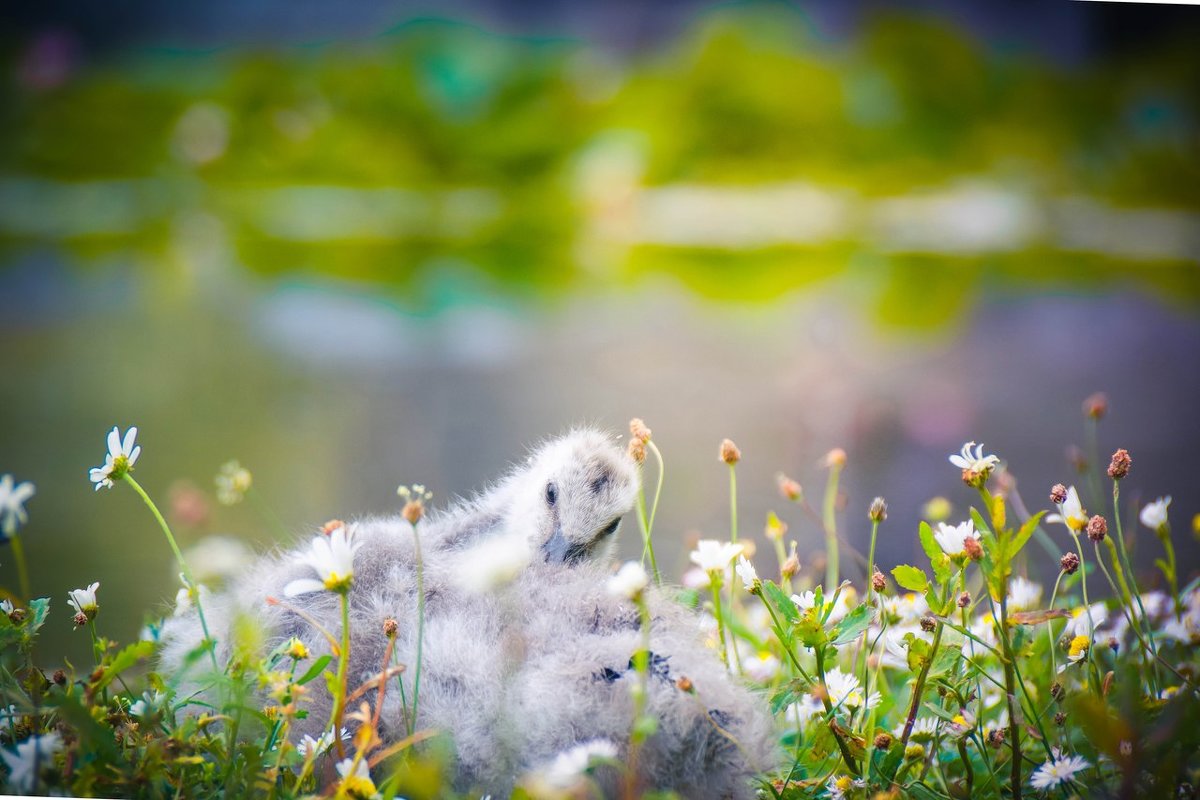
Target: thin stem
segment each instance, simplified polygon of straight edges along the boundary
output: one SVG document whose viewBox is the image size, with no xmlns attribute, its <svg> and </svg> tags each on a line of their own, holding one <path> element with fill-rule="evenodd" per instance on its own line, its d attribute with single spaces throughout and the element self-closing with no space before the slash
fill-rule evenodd
<svg viewBox="0 0 1200 800">
<path fill-rule="evenodd" d="M 825 710 L 829 718 L 830 731 L 834 736 L 844 761 L 851 772 L 855 775 L 859 775 L 859 769 L 847 745 L 836 728 L 836 724 L 833 715 L 833 707 L 827 691 L 827 682 L 823 662 L 824 647 L 819 645 L 815 650 L 817 670 L 819 679 L 822 685 L 822 699 Z"/>
<path fill-rule="evenodd" d="M 1119 503 L 1119 481 L 1113 479 L 1113 515 L 1116 528 L 1116 538 L 1120 551 L 1122 563 L 1117 564 L 1128 574 L 1128 581 L 1132 589 L 1132 594 L 1141 615 L 1146 634 L 1151 650 L 1157 658 L 1157 653 L 1154 641 L 1154 631 L 1143 603 L 1135 572 L 1128 554 L 1123 533 L 1123 526 Z"/>
<path fill-rule="evenodd" d="M 146 492 L 128 472 L 122 479 L 129 484 L 142 499 L 149 509 L 161 528 L 176 558 L 182 572 L 190 588 L 196 586 L 187 563 L 165 519 L 155 504 Z M 198 589 L 193 600 L 205 639 L 208 643 L 208 650 L 214 671 L 220 670 L 216 658 L 216 643 L 209 632 Z"/>
<path fill-rule="evenodd" d="M 837 584 L 839 576 L 839 565 L 838 542 L 836 524 L 836 502 L 841 465 L 835 462 L 830 468 L 829 478 L 827 482 L 823 505 L 823 526 L 825 530 L 826 542 L 826 587 L 831 588 Z"/>
<path fill-rule="evenodd" d="M 879 520 L 872 519 L 871 535 L 868 556 L 865 602 L 870 606 L 873 589 L 874 557 Z M 861 650 L 862 656 L 862 663 L 861 670 L 863 674 L 862 682 L 865 688 L 867 684 L 867 671 L 871 647 L 867 644 L 869 633 L 864 630 Z"/>
<path fill-rule="evenodd" d="M 1018 722 L 1017 705 L 1015 701 L 1015 674 L 1013 662 L 1014 657 L 1007 628 L 1007 584 L 1000 594 L 1000 616 L 999 625 L 1004 656 L 1003 663 L 1006 697 L 1009 715 L 1009 739 L 1012 750 L 1011 767 L 1011 790 L 1014 800 L 1020 800 L 1022 792 L 1020 730 Z"/>
<path fill-rule="evenodd" d="M 19 584 L 22 598 L 27 601 L 30 597 L 30 587 L 25 556 L 22 542 L 19 535 L 14 532 L 10 539 L 17 566 Z"/>
<path fill-rule="evenodd" d="M 729 661 L 727 652 L 725 626 L 720 599 L 720 586 L 719 571 L 713 569 L 710 573 L 710 587 L 715 616 L 718 627 L 718 651 L 722 662 L 729 670 Z"/>
<path fill-rule="evenodd" d="M 1047 622 L 1047 637 L 1049 645 L 1049 650 L 1052 663 L 1052 670 L 1051 675 L 1057 675 L 1057 666 L 1055 640 L 1053 632 L 1054 620 L 1050 618 Z M 1060 586 L 1063 577 L 1066 573 L 1060 569 L 1052 593 L 1048 610 L 1053 611 Z"/>
<path fill-rule="evenodd" d="M 901 740 L 903 746 L 907 746 L 914 725 L 928 673 L 936 657 L 944 625 L 939 621 L 936 626 L 929 657 L 921 667 L 914 688 Z"/>
<path fill-rule="evenodd" d="M 350 629 L 348 589 L 339 592 L 342 624 L 341 638 L 333 711 L 331 716 L 333 735 L 337 748 L 339 758 L 343 758 L 346 753 L 339 733 L 341 729 L 347 688 L 346 681 L 350 656 Z"/>
<path fill-rule="evenodd" d="M 1095 636 L 1095 630 L 1094 621 L 1091 613 L 1090 602 L 1088 597 L 1086 561 L 1078 534 L 1073 529 L 1068 528 L 1076 545 L 1076 550 L 1079 554 L 1080 560 L 1081 583 L 1084 603 L 1089 625 L 1089 660 L 1091 652 L 1091 643 Z"/>
<path fill-rule="evenodd" d="M 416 564 L 417 602 L 417 627 L 416 660 L 413 683 L 412 725 L 415 731 L 417 725 L 420 682 L 422 671 L 422 663 L 425 598 L 424 586 L 423 562 L 417 523 L 412 523 Z"/>
</svg>

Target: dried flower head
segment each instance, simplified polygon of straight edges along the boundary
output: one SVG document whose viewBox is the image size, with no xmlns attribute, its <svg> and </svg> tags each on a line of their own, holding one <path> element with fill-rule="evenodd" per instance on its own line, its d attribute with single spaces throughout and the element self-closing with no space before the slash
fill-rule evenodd
<svg viewBox="0 0 1200 800">
<path fill-rule="evenodd" d="M 644 441 L 635 437 L 630 440 L 627 447 L 627 452 L 629 456 L 636 464 L 640 465 L 644 464 L 646 457 L 646 447 Z"/>
<path fill-rule="evenodd" d="M 1131 457 L 1126 449 L 1120 448 L 1113 453 L 1109 466 L 1107 470 L 1107 474 L 1111 479 L 1116 480 L 1122 479 L 1128 475 L 1132 461 Z"/>
<path fill-rule="evenodd" d="M 676 681 L 676 687 L 681 691 L 688 693 L 694 693 L 694 684 L 692 680 L 686 676 L 680 676 Z"/>
<path fill-rule="evenodd" d="M 801 500 L 803 496 L 803 490 L 801 484 L 780 472 L 777 476 L 777 482 L 780 493 L 784 498 L 790 501 L 797 502 Z"/>
<path fill-rule="evenodd" d="M 1088 537 L 1094 542 L 1099 542 L 1104 540 L 1107 534 L 1107 524 L 1105 518 L 1100 515 L 1093 515 L 1089 521 L 1086 529 Z"/>
<path fill-rule="evenodd" d="M 411 524 L 416 525 L 425 514 L 425 504 L 432 499 L 432 494 L 421 484 L 414 484 L 410 486 L 400 486 L 397 490 L 397 495 L 406 501 L 401 513 L 402 518 Z"/>
<path fill-rule="evenodd" d="M 1067 717 L 1065 712 L 1059 711 L 1054 716 L 1054 722 L 1056 726 L 1061 727 L 1065 724 Z"/>
<path fill-rule="evenodd" d="M 1066 552 L 1060 560 L 1061 571 L 1069 575 L 1074 574 L 1079 567 L 1080 563 L 1080 559 L 1078 555 L 1072 552 Z"/>
<path fill-rule="evenodd" d="M 988 730 L 986 737 L 987 744 L 993 748 L 998 749 L 1003 746 L 1005 739 L 1005 731 L 1001 728 L 993 728 Z"/>
<path fill-rule="evenodd" d="M 1067 495 L 1067 487 L 1059 482 L 1053 486 L 1050 492 L 1049 498 L 1052 503 L 1056 505 L 1060 505 L 1065 502 Z"/>
<path fill-rule="evenodd" d="M 335 530 L 345 527 L 345 522 L 339 519 L 331 519 L 323 524 L 320 529 L 321 534 L 328 536 L 332 534 Z"/>
<path fill-rule="evenodd" d="M 893 739 L 890 733 L 883 732 L 876 735 L 874 739 L 874 745 L 877 749 L 884 750 L 888 749 L 892 743 Z"/>
<path fill-rule="evenodd" d="M 791 549 L 790 553 L 781 566 L 781 575 L 785 580 L 789 579 L 799 572 L 801 566 L 796 553 L 796 542 L 791 543 Z"/>
<path fill-rule="evenodd" d="M 384 620 L 382 628 L 385 635 L 390 638 L 395 637 L 398 631 L 398 623 L 396 619 L 388 617 Z"/>
<path fill-rule="evenodd" d="M 1108 398 L 1103 391 L 1094 393 L 1085 399 L 1082 406 L 1083 412 L 1087 417 L 1098 420 L 1102 418 L 1106 413 L 1108 408 Z"/>
<path fill-rule="evenodd" d="M 920 619 L 920 626 L 923 631 L 928 632 L 933 632 L 936 627 L 936 620 L 930 616 L 925 616 Z"/>
<path fill-rule="evenodd" d="M 887 515 L 887 505 L 884 497 L 875 497 L 869 508 L 868 516 L 871 521 L 877 523 L 886 519 Z"/>
<path fill-rule="evenodd" d="M 719 459 L 728 465 L 733 466 L 741 460 L 741 452 L 734 442 L 727 438 L 721 442 L 719 454 Z"/>
<path fill-rule="evenodd" d="M 872 576 L 871 582 L 873 589 L 878 593 L 882 593 L 886 590 L 887 584 L 885 575 L 877 568 Z"/>
<path fill-rule="evenodd" d="M 844 449 L 840 448 L 833 448 L 825 454 L 822 460 L 822 465 L 827 468 L 842 468 L 846 463 L 847 459 L 847 455 Z"/>
<path fill-rule="evenodd" d="M 632 436 L 643 444 L 648 443 L 651 439 L 652 435 L 652 431 L 641 418 L 632 418 L 629 424 L 629 428 Z"/>
<path fill-rule="evenodd" d="M 966 608 L 970 606 L 972 599 L 970 593 L 967 591 L 963 591 L 959 596 L 957 600 L 957 604 L 959 608 Z"/>
<path fill-rule="evenodd" d="M 1064 699 L 1066 692 L 1062 684 L 1056 681 L 1050 686 L 1050 692 L 1053 699 L 1060 702 Z"/>
<path fill-rule="evenodd" d="M 966 538 L 963 543 L 964 551 L 971 560 L 978 561 L 983 558 L 984 553 L 982 544 L 979 539 L 973 538 Z"/>
</svg>

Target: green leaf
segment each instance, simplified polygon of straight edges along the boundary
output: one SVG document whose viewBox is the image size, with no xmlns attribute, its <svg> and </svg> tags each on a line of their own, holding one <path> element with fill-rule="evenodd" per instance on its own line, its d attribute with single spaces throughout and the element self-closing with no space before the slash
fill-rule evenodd
<svg viewBox="0 0 1200 800">
<path fill-rule="evenodd" d="M 805 611 L 794 626 L 795 631 L 802 644 L 810 648 L 815 648 L 826 643 L 828 638 L 824 628 L 818 617 L 816 609 L 812 608 Z"/>
<path fill-rule="evenodd" d="M 100 678 L 97 682 L 97 688 L 103 688 L 113 681 L 118 675 L 153 654 L 155 647 L 154 643 L 149 641 L 139 641 L 124 648 L 114 655 L 111 661 L 105 668 Z"/>
<path fill-rule="evenodd" d="M 977 530 L 983 533 L 991 534 L 991 528 L 980 513 L 974 507 L 970 507 L 970 516 Z"/>
<path fill-rule="evenodd" d="M 788 623 L 793 623 L 799 620 L 799 611 L 796 605 L 784 591 L 775 583 L 769 580 L 763 580 L 762 587 L 764 595 Z"/>
<path fill-rule="evenodd" d="M 909 565 L 901 565 L 896 567 L 892 570 L 892 574 L 898 585 L 913 592 L 922 593 L 928 588 L 929 584 L 928 579 L 923 570 Z"/>
<path fill-rule="evenodd" d="M 47 619 L 50 602 L 50 598 L 39 598 L 29 601 L 28 606 L 31 615 L 26 625 L 26 635 L 31 637 L 37 633 Z"/>
<path fill-rule="evenodd" d="M 1023 524 L 1012 539 L 1008 543 L 1005 549 L 1008 559 L 1014 559 L 1020 552 L 1026 544 L 1038 526 L 1046 511 L 1039 511 Z"/>
<path fill-rule="evenodd" d="M 332 659 L 331 654 L 326 654 L 318 658 L 300 678 L 294 682 L 298 685 L 304 685 L 316 678 Z"/>
<path fill-rule="evenodd" d="M 838 625 L 831 633 L 833 645 L 840 645 L 853 641 L 867 628 L 874 616 L 873 608 L 864 603 L 852 610 Z"/>
<path fill-rule="evenodd" d="M 772 695 L 770 699 L 770 706 L 772 715 L 777 715 L 786 708 L 795 702 L 804 694 L 805 690 L 804 686 L 798 678 L 793 680 L 777 689 Z"/>
<path fill-rule="evenodd" d="M 951 561 L 938 544 L 931 528 L 927 522 L 921 521 L 919 528 L 919 538 L 923 549 L 930 561 L 934 574 L 935 580 L 939 583 L 943 583 L 949 579 L 953 573 L 953 565 Z"/>
</svg>

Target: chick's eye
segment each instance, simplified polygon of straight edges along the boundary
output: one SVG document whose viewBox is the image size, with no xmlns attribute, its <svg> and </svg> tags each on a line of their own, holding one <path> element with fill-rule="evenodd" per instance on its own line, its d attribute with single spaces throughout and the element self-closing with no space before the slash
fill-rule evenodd
<svg viewBox="0 0 1200 800">
<path fill-rule="evenodd" d="M 558 498 L 558 490 L 556 485 L 553 481 L 547 484 L 545 494 L 547 504 L 552 507 L 555 506 Z"/>
</svg>

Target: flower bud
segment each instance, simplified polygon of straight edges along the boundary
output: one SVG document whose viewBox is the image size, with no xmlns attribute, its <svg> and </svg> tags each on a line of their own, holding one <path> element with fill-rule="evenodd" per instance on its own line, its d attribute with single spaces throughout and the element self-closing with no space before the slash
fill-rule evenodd
<svg viewBox="0 0 1200 800">
<path fill-rule="evenodd" d="M 1059 711 L 1054 716 L 1054 722 L 1056 726 L 1061 727 L 1065 724 L 1067 717 L 1065 712 Z"/>
<path fill-rule="evenodd" d="M 1062 701 L 1066 694 L 1065 689 L 1061 683 L 1055 681 L 1050 688 L 1050 692 L 1053 699 L 1059 702 Z"/>
<path fill-rule="evenodd" d="M 392 618 L 386 618 L 383 623 L 383 631 L 386 637 L 392 638 L 396 636 L 398 629 L 398 623 L 396 619 Z"/>
<path fill-rule="evenodd" d="M 414 499 L 406 502 L 401 512 L 402 518 L 413 525 L 417 524 L 424 514 L 424 506 L 421 500 Z"/>
<path fill-rule="evenodd" d="M 644 464 L 646 457 L 646 449 L 644 441 L 638 438 L 632 438 L 629 442 L 627 450 L 628 455 L 636 464 L 640 465 Z"/>
<path fill-rule="evenodd" d="M 733 466 L 741 460 L 741 452 L 732 440 L 726 438 L 721 442 L 719 454 L 719 459 L 727 465 Z"/>
<path fill-rule="evenodd" d="M 1069 575 L 1074 573 L 1080 566 L 1080 560 L 1079 556 L 1072 552 L 1066 552 L 1060 560 L 1060 565 L 1062 572 Z"/>
<path fill-rule="evenodd" d="M 345 527 L 345 523 L 339 519 L 331 519 L 323 524 L 320 529 L 320 532 L 324 535 L 329 536 L 337 529 Z"/>
<path fill-rule="evenodd" d="M 777 477 L 778 487 L 781 495 L 786 499 L 795 502 L 801 501 L 803 494 L 803 490 L 801 484 L 781 473 Z"/>
<path fill-rule="evenodd" d="M 629 426 L 631 434 L 635 439 L 641 441 L 643 445 L 651 440 L 652 433 L 641 418 L 633 418 L 630 422 Z"/>
<path fill-rule="evenodd" d="M 966 608 L 970 606 L 972 598 L 969 592 L 963 591 L 959 596 L 957 600 L 957 604 L 959 608 Z"/>
<path fill-rule="evenodd" d="M 1065 502 L 1067 495 L 1067 489 L 1065 485 L 1058 483 L 1053 486 L 1050 492 L 1049 498 L 1052 503 L 1056 505 L 1060 505 Z"/>
<path fill-rule="evenodd" d="M 1003 746 L 1005 739 L 1005 731 L 1001 728 L 994 728 L 988 730 L 986 737 L 987 744 L 996 750 Z"/>
<path fill-rule="evenodd" d="M 876 735 L 874 739 L 874 747 L 881 750 L 885 750 L 889 748 L 893 741 L 893 737 L 889 733 L 883 732 Z"/>
<path fill-rule="evenodd" d="M 980 540 L 970 536 L 965 538 L 963 545 L 964 550 L 970 559 L 974 561 L 978 561 L 982 559 L 984 554 L 983 548 Z"/>
<path fill-rule="evenodd" d="M 1131 466 L 1132 460 L 1127 450 L 1122 448 L 1115 451 L 1112 456 L 1107 472 L 1108 476 L 1114 480 L 1120 480 L 1127 476 Z"/>
<path fill-rule="evenodd" d="M 887 504 L 883 497 L 876 497 L 870 505 L 868 515 L 870 520 L 877 523 L 886 519 L 887 515 Z"/>
<path fill-rule="evenodd" d="M 1088 537 L 1094 542 L 1098 543 L 1104 540 L 1107 534 L 1107 524 L 1105 518 L 1100 515 L 1094 515 L 1089 521 L 1086 529 Z"/>
<path fill-rule="evenodd" d="M 906 760 L 913 761 L 923 760 L 925 758 L 926 752 L 923 745 L 916 743 L 910 743 L 905 749 L 904 756 Z"/>
<path fill-rule="evenodd" d="M 1108 400 L 1105 392 L 1096 392 L 1085 399 L 1083 403 L 1083 413 L 1088 417 L 1097 420 L 1101 419 L 1106 414 L 1108 407 Z"/>
<path fill-rule="evenodd" d="M 799 572 L 801 566 L 797 556 L 793 551 L 784 562 L 781 566 L 781 575 L 785 580 L 789 579 Z"/>
<path fill-rule="evenodd" d="M 65 686 L 67 682 L 66 673 L 61 669 L 57 669 L 53 674 L 53 682 L 60 686 Z"/>
<path fill-rule="evenodd" d="M 885 575 L 880 570 L 876 569 L 872 577 L 872 588 L 878 593 L 883 593 L 886 589 L 887 584 Z"/>
<path fill-rule="evenodd" d="M 920 626 L 923 631 L 928 632 L 933 632 L 936 627 L 936 620 L 930 616 L 925 616 L 920 619 Z"/>
<path fill-rule="evenodd" d="M 694 692 L 694 685 L 691 679 L 686 676 L 680 676 L 676 681 L 676 686 L 679 690 L 689 694 Z"/>
<path fill-rule="evenodd" d="M 846 452 L 841 448 L 832 448 L 823 458 L 823 465 L 827 468 L 841 468 L 846 464 L 847 458 Z"/>
</svg>

